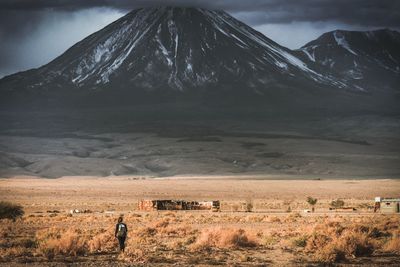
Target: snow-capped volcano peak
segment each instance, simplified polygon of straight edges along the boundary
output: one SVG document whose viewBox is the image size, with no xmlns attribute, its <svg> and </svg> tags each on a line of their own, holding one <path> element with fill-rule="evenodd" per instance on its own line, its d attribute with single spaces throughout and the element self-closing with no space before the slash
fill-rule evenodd
<svg viewBox="0 0 400 267">
<path fill-rule="evenodd" d="M 107 86 L 117 86 L 151 89 L 168 86 L 170 88 L 184 91 L 189 88 L 198 87 L 221 83 L 239 83 L 247 87 L 268 87 L 279 81 L 298 78 L 306 82 L 327 84 L 342 87 L 347 86 L 337 80 L 319 73 L 310 66 L 309 62 L 301 59 L 288 49 L 279 45 L 253 29 L 237 20 L 225 12 L 195 8 L 160 7 L 137 9 L 78 43 L 56 59 L 39 70 L 45 84 L 50 84 L 62 77 L 64 86 L 97 88 Z"/>
<path fill-rule="evenodd" d="M 234 102 L 244 99 L 266 99 L 271 102 L 275 99 L 306 98 L 308 102 L 311 95 L 337 94 L 369 91 L 370 82 L 364 82 L 366 77 L 372 77 L 366 66 L 371 62 L 396 75 L 399 73 L 398 37 L 396 32 L 380 31 L 361 33 L 338 31 L 327 33 L 296 51 L 285 48 L 223 11 L 210 10 L 199 8 L 159 7 L 136 9 L 97 32 L 77 43 L 56 59 L 40 68 L 8 76 L 0 81 L 0 92 L 13 99 L 18 99 L 27 92 L 33 97 L 43 98 L 50 102 L 63 101 L 66 96 L 73 102 L 100 99 L 105 102 L 112 98 L 116 102 L 124 98 L 141 102 L 143 98 L 150 102 L 174 101 L 179 98 L 190 99 L 190 101 L 207 101 L 222 102 L 229 97 Z M 368 41 L 369 46 L 365 47 L 359 44 Z M 380 48 L 388 43 L 387 49 Z"/>
</svg>

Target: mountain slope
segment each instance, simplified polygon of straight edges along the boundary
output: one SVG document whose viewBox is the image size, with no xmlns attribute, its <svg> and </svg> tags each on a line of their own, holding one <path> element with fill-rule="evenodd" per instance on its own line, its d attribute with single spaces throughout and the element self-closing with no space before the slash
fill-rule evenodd
<svg viewBox="0 0 400 267">
<path fill-rule="evenodd" d="M 340 89 L 350 90 L 352 87 L 335 77 L 335 72 L 329 74 L 318 72 L 321 68 L 307 58 L 301 59 L 288 49 L 281 46 L 222 11 L 213 11 L 197 8 L 184 8 L 163 7 L 137 9 L 73 46 L 62 55 L 43 67 L 6 77 L 0 83 L 0 88 L 16 98 L 26 93 L 47 98 L 50 102 L 56 98 L 78 95 L 93 96 L 103 94 L 107 99 L 111 94 L 139 99 L 145 97 L 159 101 L 172 96 L 193 94 L 197 96 L 221 91 L 225 94 L 265 95 L 269 97 L 278 94 L 285 98 L 285 92 L 289 91 L 296 95 L 306 94 L 317 88 Z"/>
<path fill-rule="evenodd" d="M 339 73 L 347 83 L 353 84 L 361 90 L 372 92 L 378 91 L 383 92 L 390 90 L 398 90 L 400 86 L 400 33 L 392 30 L 385 29 L 381 30 L 363 32 L 338 30 L 326 33 L 322 35 L 318 38 L 308 43 L 298 50 L 302 58 L 306 58 L 328 68 L 328 73 Z"/>
</svg>

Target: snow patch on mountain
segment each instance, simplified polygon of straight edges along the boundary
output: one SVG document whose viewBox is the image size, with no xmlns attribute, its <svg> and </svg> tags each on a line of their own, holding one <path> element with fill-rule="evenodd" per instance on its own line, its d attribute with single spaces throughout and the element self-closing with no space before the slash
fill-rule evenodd
<svg viewBox="0 0 400 267">
<path fill-rule="evenodd" d="M 278 46 L 271 44 L 264 39 L 250 31 L 247 28 L 241 27 L 232 22 L 230 17 L 225 14 L 220 14 L 216 11 L 204 10 L 200 10 L 212 20 L 214 24 L 217 29 L 221 30 L 221 24 L 225 24 L 228 25 L 259 45 L 265 48 L 267 53 L 271 53 L 270 57 L 277 57 L 284 61 L 301 70 L 307 72 L 311 74 L 313 80 L 324 80 L 325 77 L 311 69 L 303 61 L 284 50 Z M 229 36 L 232 36 L 226 32 L 227 31 L 222 30 L 223 33 Z M 283 65 L 280 63 L 276 65 L 281 68 Z"/>
<path fill-rule="evenodd" d="M 306 54 L 309 59 L 314 62 L 316 61 L 315 58 L 315 48 L 318 46 L 311 46 L 313 47 L 308 47 L 301 49 L 302 52 Z M 311 54 L 309 51 L 307 50 L 311 50 Z"/>
<path fill-rule="evenodd" d="M 116 60 L 101 74 L 101 79 L 103 83 L 105 83 L 109 82 L 109 76 L 117 69 L 118 69 L 125 60 L 136 46 L 142 39 L 152 27 L 156 22 L 156 20 L 152 20 L 154 21 L 145 28 L 145 29 L 141 31 L 137 31 L 135 35 L 131 40 L 129 44 L 124 48 L 123 53 L 118 56 Z M 135 20 L 134 23 L 139 23 L 140 21 L 144 22 L 151 14 L 150 12 L 144 12 L 143 16 L 139 17 L 139 21 Z"/>
<path fill-rule="evenodd" d="M 366 31 L 365 34 L 366 35 L 368 39 L 372 40 L 376 40 L 376 36 L 374 32 L 372 31 Z"/>
<path fill-rule="evenodd" d="M 152 16 L 155 16 L 158 11 L 160 10 L 142 9 L 137 11 L 134 21 L 125 20 L 117 30 L 113 32 L 98 44 L 90 51 L 77 60 L 79 60 L 78 65 L 74 71 L 75 76 L 71 79 L 74 84 L 79 84 L 90 78 L 99 76 L 95 84 L 104 83 L 108 83 L 110 75 L 122 65 L 127 58 L 156 22 L 156 20 L 148 19 Z M 145 25 L 147 20 L 153 21 L 147 27 L 138 29 L 140 26 Z M 118 56 L 116 54 L 118 50 Z"/>
<path fill-rule="evenodd" d="M 168 66 L 171 67 L 173 64 L 172 60 L 171 60 L 169 52 L 162 42 L 160 37 L 161 31 L 161 27 L 162 25 L 160 24 L 157 31 L 156 40 L 159 45 L 160 48 L 162 53 L 167 61 Z"/>
<path fill-rule="evenodd" d="M 357 53 L 351 49 L 348 43 L 345 38 L 344 34 L 338 31 L 335 31 L 333 34 L 336 42 L 337 44 L 347 50 L 351 53 L 355 55 L 357 55 Z"/>
</svg>

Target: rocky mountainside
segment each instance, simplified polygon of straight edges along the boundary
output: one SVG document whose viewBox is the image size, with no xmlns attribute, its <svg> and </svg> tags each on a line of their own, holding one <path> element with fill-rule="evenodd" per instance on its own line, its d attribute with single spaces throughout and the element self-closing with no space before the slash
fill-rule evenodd
<svg viewBox="0 0 400 267">
<path fill-rule="evenodd" d="M 0 105 L 5 106 L 39 106 L 48 105 L 89 106 L 130 105 L 140 103 L 160 103 L 165 102 L 186 103 L 190 102 L 243 105 L 247 103 L 258 103 L 265 105 L 308 106 L 319 105 L 323 107 L 329 105 L 340 107 L 345 102 L 352 107 L 353 97 L 365 97 L 379 87 L 384 96 L 381 104 L 397 93 L 399 69 L 398 33 L 389 31 L 361 33 L 338 31 L 325 34 L 296 52 L 283 47 L 223 11 L 215 11 L 197 8 L 160 7 L 137 9 L 76 44 L 50 63 L 39 68 L 11 75 L 0 80 Z M 364 103 L 376 101 L 370 98 L 360 101 Z"/>
<path fill-rule="evenodd" d="M 315 40 L 308 43 L 298 50 L 303 54 L 303 58 L 306 58 L 323 66 L 327 66 L 331 73 L 338 73 L 346 82 L 354 85 L 361 90 L 369 92 L 377 90 L 383 92 L 390 90 L 398 90 L 400 87 L 400 33 L 386 28 L 381 30 L 363 32 L 338 30 L 326 33 Z"/>
<path fill-rule="evenodd" d="M 349 89 L 352 88 L 332 74 L 321 73 L 316 64 L 308 59 L 302 60 L 288 49 L 279 45 L 258 32 L 222 11 L 214 11 L 197 8 L 182 8 L 162 7 L 137 9 L 73 46 L 58 58 L 41 68 L 20 73 L 4 78 L 0 83 L 0 87 L 14 96 L 25 93 L 44 95 L 50 99 L 60 95 L 60 90 L 67 96 L 78 94 L 91 95 L 123 93 L 126 97 L 131 95 L 142 97 L 146 95 L 154 100 L 167 96 L 183 94 L 196 96 L 223 91 L 228 94 L 238 91 L 246 95 L 266 95 L 280 90 L 325 87 Z"/>
</svg>

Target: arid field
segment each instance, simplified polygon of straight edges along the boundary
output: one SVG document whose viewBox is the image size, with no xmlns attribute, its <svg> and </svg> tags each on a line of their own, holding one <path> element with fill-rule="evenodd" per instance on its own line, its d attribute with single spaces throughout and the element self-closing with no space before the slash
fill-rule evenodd
<svg viewBox="0 0 400 267">
<path fill-rule="evenodd" d="M 121 177 L 65 177 L 57 179 L 44 179 L 32 177 L 19 177 L 0 179 L 0 200 L 19 204 L 24 207 L 25 215 L 16 221 L 2 220 L 0 227 L 0 266 L 7 266 L 112 266 L 209 266 L 213 265 L 234 266 L 316 266 L 326 264 L 384 266 L 400 266 L 400 216 L 373 213 L 374 196 L 398 197 L 400 193 L 400 180 L 292 180 L 277 180 L 285 177 L 265 176 L 173 177 L 158 179 L 142 177 L 126 176 Z M 221 212 L 199 211 L 156 211 L 148 212 L 138 211 L 137 203 L 142 199 L 221 200 Z M 119 254 L 113 232 L 116 221 L 122 213 L 129 228 L 126 252 Z M 350 210 L 330 210 L 331 202 L 340 198 Z M 304 211 L 312 209 L 306 200 L 308 196 L 318 199 L 314 213 Z M 80 210 L 72 215 L 70 210 Z"/>
</svg>

